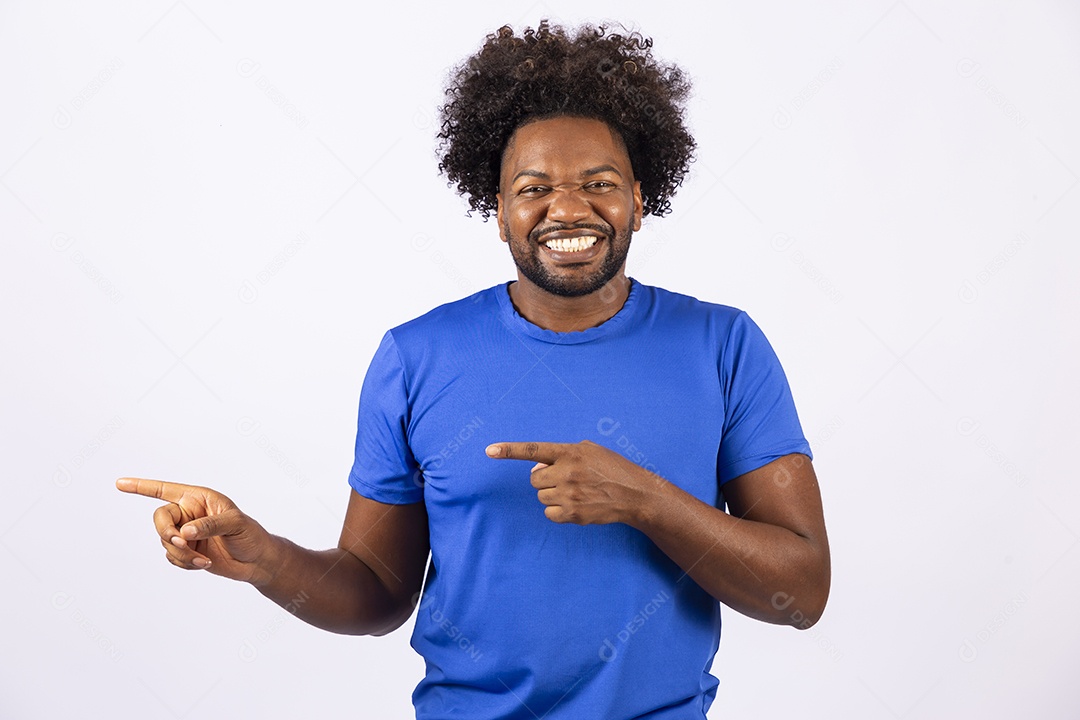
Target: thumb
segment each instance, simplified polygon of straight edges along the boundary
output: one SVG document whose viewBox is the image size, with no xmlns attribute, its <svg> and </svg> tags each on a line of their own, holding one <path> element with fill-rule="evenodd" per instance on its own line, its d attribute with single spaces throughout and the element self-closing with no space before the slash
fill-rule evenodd
<svg viewBox="0 0 1080 720">
<path fill-rule="evenodd" d="M 237 509 L 231 509 L 222 513 L 195 519 L 183 525 L 179 531 L 183 538 L 188 541 L 194 541 L 206 539 L 212 537 L 237 534 L 242 531 L 245 518 Z"/>
</svg>

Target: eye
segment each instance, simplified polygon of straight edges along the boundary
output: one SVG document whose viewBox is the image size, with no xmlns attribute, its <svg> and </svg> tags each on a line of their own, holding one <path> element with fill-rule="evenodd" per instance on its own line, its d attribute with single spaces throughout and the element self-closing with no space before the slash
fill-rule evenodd
<svg viewBox="0 0 1080 720">
<path fill-rule="evenodd" d="M 615 188 L 616 184 L 606 181 L 594 181 L 584 185 L 585 189 L 591 192 L 605 192 Z"/>
<path fill-rule="evenodd" d="M 523 188 L 519 191 L 519 194 L 524 195 L 537 195 L 550 190 L 545 186 L 530 185 Z"/>
</svg>

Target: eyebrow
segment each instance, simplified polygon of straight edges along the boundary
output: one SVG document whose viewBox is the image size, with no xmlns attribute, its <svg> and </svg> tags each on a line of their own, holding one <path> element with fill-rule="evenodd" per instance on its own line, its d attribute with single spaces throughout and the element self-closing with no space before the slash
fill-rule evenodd
<svg viewBox="0 0 1080 720">
<path fill-rule="evenodd" d="M 585 177 L 607 172 L 611 172 L 617 175 L 621 178 L 621 173 L 613 166 L 609 164 L 605 164 L 583 170 L 580 176 Z M 511 182 L 514 182 L 522 176 L 533 177 L 544 180 L 550 180 L 550 176 L 541 171 L 530 169 L 523 169 L 515 175 Z"/>
</svg>

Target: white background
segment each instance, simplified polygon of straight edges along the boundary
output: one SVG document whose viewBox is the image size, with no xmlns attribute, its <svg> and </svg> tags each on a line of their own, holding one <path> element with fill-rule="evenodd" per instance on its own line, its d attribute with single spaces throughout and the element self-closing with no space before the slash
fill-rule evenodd
<svg viewBox="0 0 1080 720">
<path fill-rule="evenodd" d="M 346 501 L 360 383 L 384 329 L 514 275 L 506 247 L 435 172 L 434 112 L 445 72 L 502 23 L 620 19 L 654 37 L 657 56 L 680 64 L 696 81 L 689 117 L 700 155 L 668 218 L 647 220 L 631 251 L 627 273 L 641 281 L 746 309 L 763 328 L 786 366 L 822 484 L 835 571 L 830 605 L 820 624 L 805 632 L 753 622 L 728 610 L 714 671 L 722 681 L 710 718 L 1073 718 L 1077 716 L 1079 493 L 1074 472 L 1080 188 L 1080 9 L 1068 2 L 988 3 L 912 0 L 755 6 L 726 2 L 702 15 L 669 2 L 569 4 L 390 3 L 368 12 L 339 6 L 161 0 L 147 3 L 0 3 L 0 201 L 4 492 L 0 520 L 0 718 L 114 717 L 407 717 L 423 664 L 407 644 L 413 622 L 385 638 L 338 637 L 304 625 L 245 585 L 168 566 L 151 528 L 153 501 L 116 492 L 114 478 L 129 475 L 216 486 L 273 531 L 315 548 L 335 545 Z"/>
</svg>

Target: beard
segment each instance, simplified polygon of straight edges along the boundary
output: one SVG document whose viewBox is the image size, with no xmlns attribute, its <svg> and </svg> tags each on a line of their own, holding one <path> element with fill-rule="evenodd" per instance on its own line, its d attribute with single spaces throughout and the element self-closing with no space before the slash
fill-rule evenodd
<svg viewBox="0 0 1080 720">
<path fill-rule="evenodd" d="M 579 224 L 559 226 L 551 226 L 533 230 L 525 240 L 511 234 L 508 222 L 504 222 L 503 227 L 514 262 L 521 274 L 540 289 L 552 294 L 565 297 L 576 297 L 590 294 L 601 289 L 618 274 L 624 265 L 628 252 L 633 232 L 631 224 L 618 232 L 609 224 Z M 562 266 L 554 271 L 543 263 L 539 255 L 543 252 L 540 246 L 540 236 L 551 231 L 585 229 L 593 230 L 603 237 L 606 248 L 599 267 L 587 273 L 576 266 Z"/>
</svg>

